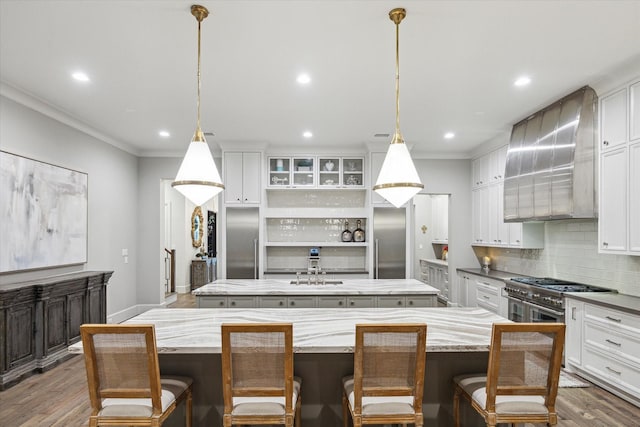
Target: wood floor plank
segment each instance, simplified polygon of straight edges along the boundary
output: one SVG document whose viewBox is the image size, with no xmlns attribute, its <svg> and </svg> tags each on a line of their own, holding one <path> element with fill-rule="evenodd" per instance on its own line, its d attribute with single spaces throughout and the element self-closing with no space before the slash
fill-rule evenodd
<svg viewBox="0 0 640 427">
<path fill-rule="evenodd" d="M 87 427 L 90 410 L 84 362 L 82 356 L 75 356 L 43 374 L 36 374 L 7 390 L 0 392 L 0 426 L 5 427 Z M 559 415 L 558 427 L 640 427 L 640 409 L 604 390 L 596 386 L 585 388 L 561 388 L 558 395 L 557 408 Z M 175 303 L 169 307 L 188 308 L 195 307 L 195 297 L 191 295 L 180 295 Z M 525 424 L 525 427 L 538 427 L 542 425 Z"/>
</svg>

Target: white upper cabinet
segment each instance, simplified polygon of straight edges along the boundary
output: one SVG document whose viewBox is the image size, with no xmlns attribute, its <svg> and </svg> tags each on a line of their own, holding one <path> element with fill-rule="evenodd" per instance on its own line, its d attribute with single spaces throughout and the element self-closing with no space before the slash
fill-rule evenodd
<svg viewBox="0 0 640 427">
<path fill-rule="evenodd" d="M 473 186 L 472 197 L 472 226 L 473 232 L 472 245 L 479 246 L 509 247 L 527 249 L 538 249 L 544 247 L 544 226 L 540 223 L 504 223 L 504 177 L 508 144 L 485 155 L 474 160 L 472 164 Z"/>
<path fill-rule="evenodd" d="M 604 151 L 612 149 L 626 143 L 627 139 L 627 88 L 625 88 L 602 98 L 600 105 L 601 115 L 601 149 Z"/>
<path fill-rule="evenodd" d="M 508 144 L 498 149 L 489 154 L 489 183 L 500 182 L 504 180 L 505 167 L 508 148 Z"/>
<path fill-rule="evenodd" d="M 640 81 L 636 81 L 612 92 L 600 99 L 601 120 L 600 127 L 600 162 L 599 213 L 598 230 L 599 252 L 634 255 L 640 255 L 640 92 Z"/>
<path fill-rule="evenodd" d="M 617 150 L 604 152 L 601 157 L 601 175 L 600 220 L 599 228 L 600 238 L 600 248 L 605 251 L 627 251 L 627 245 L 627 148 L 622 148 Z"/>
<path fill-rule="evenodd" d="M 629 140 L 632 142 L 640 139 L 640 82 L 636 82 L 630 86 L 629 92 L 630 94 L 630 129 Z"/>
<path fill-rule="evenodd" d="M 261 153 L 257 152 L 224 152 L 224 180 L 225 188 L 224 195 L 226 204 L 259 204 L 261 199 L 260 195 L 262 190 L 261 181 Z"/>
<path fill-rule="evenodd" d="M 633 254 L 640 255 L 640 220 L 637 218 L 640 218 L 640 140 L 629 147 L 630 166 L 629 193 L 629 251 Z"/>
<path fill-rule="evenodd" d="M 484 155 L 472 161 L 472 176 L 473 180 L 472 185 L 473 188 L 477 188 L 489 184 L 489 173 L 490 155 Z"/>
</svg>

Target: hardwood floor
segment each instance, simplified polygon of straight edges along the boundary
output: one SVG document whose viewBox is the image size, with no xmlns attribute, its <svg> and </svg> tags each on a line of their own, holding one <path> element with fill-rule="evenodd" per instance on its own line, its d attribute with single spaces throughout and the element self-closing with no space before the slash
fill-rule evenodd
<svg viewBox="0 0 640 427">
<path fill-rule="evenodd" d="M 4 427 L 46 427 L 50 426 L 63 427 L 87 426 L 90 411 L 84 366 L 84 362 L 81 356 L 76 356 L 45 373 L 33 375 L 10 389 L 0 392 L 0 425 Z M 557 400 L 557 406 L 560 419 L 557 425 L 563 427 L 640 427 L 640 409 L 595 386 L 586 388 L 561 388 Z M 191 295 L 179 295 L 178 300 L 169 306 L 175 308 L 195 307 L 195 298 Z M 526 424 L 525 427 L 532 427 L 534 424 Z"/>
</svg>

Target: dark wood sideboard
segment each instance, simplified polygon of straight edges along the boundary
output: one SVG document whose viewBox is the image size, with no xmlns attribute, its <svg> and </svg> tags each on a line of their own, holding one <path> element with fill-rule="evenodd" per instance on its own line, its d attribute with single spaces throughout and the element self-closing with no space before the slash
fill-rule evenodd
<svg viewBox="0 0 640 427">
<path fill-rule="evenodd" d="M 84 323 L 106 323 L 106 286 L 114 271 L 84 271 L 17 283 L 0 285 L 0 391 L 10 387 L 35 372 L 44 372 L 70 356 L 67 350 L 68 346 L 80 340 L 80 326 Z"/>
</svg>

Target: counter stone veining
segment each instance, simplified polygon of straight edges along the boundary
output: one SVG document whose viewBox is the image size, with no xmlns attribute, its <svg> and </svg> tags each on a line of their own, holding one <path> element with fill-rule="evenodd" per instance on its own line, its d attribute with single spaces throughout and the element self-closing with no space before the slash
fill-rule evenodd
<svg viewBox="0 0 640 427">
<path fill-rule="evenodd" d="M 341 284 L 308 285 L 304 284 L 291 284 L 289 280 L 263 279 L 227 279 L 225 280 L 218 280 L 200 287 L 192 292 L 193 295 L 200 296 L 252 295 L 257 296 L 280 295 L 437 295 L 439 290 L 415 279 L 343 279 Z"/>
<path fill-rule="evenodd" d="M 493 322 L 510 322 L 506 319 L 481 308 L 452 308 L 427 308 L 385 309 L 375 308 L 345 309 L 224 309 L 153 309 L 128 320 L 123 324 L 155 324 L 157 347 L 159 352 L 192 354 L 221 352 L 220 325 L 225 323 L 270 322 L 293 322 L 294 340 L 294 352 L 299 353 L 352 353 L 355 342 L 355 324 L 360 323 L 400 323 L 413 322 L 426 323 L 428 328 L 427 352 L 488 352 Z M 69 346 L 70 353 L 82 353 L 82 342 Z"/>
</svg>

